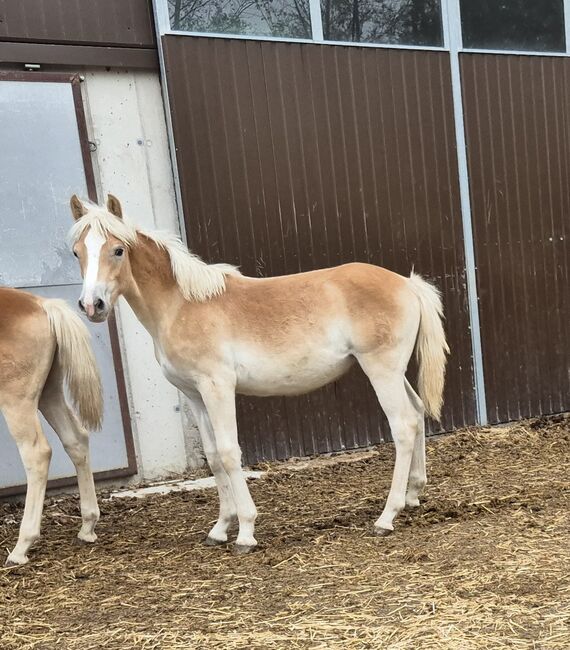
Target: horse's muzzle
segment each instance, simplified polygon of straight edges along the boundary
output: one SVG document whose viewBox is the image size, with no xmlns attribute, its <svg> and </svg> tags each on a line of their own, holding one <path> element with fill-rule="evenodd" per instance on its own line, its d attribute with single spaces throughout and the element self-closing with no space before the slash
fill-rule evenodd
<svg viewBox="0 0 570 650">
<path fill-rule="evenodd" d="M 107 317 L 109 310 L 108 306 L 102 298 L 96 298 L 93 303 L 85 303 L 81 298 L 78 302 L 79 309 L 85 314 L 90 321 L 95 322 L 103 322 Z"/>
</svg>

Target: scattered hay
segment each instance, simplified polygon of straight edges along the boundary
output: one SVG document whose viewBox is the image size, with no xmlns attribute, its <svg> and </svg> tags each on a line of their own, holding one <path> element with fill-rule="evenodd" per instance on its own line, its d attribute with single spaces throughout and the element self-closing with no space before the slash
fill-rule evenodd
<svg viewBox="0 0 570 650">
<path fill-rule="evenodd" d="M 422 507 L 399 517 L 394 536 L 375 538 L 370 526 L 379 513 L 391 479 L 393 447 L 382 444 L 376 454 L 347 463 L 325 464 L 295 472 L 286 464 L 270 464 L 268 476 L 251 485 L 260 514 L 257 534 L 261 549 L 248 556 L 234 556 L 229 548 L 208 548 L 200 543 L 216 516 L 217 499 L 212 491 L 103 502 L 98 543 L 84 548 L 72 543 L 79 524 L 77 497 L 53 498 L 46 505 L 43 536 L 26 567 L 0 570 L 0 646 L 1 650 L 104 649 L 114 650 L 281 649 L 499 650 L 503 649 L 566 650 L 570 648 L 570 520 L 569 503 L 570 419 L 464 431 L 427 443 L 429 484 Z M 3 503 L 0 507 L 0 543 L 5 550 L 14 544 L 22 506 Z"/>
</svg>

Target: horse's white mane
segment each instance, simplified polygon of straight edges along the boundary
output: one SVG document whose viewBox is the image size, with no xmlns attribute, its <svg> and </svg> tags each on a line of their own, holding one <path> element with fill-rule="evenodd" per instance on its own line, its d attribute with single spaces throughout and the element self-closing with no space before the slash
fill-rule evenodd
<svg viewBox="0 0 570 650">
<path fill-rule="evenodd" d="M 239 274 L 237 267 L 227 264 L 207 264 L 198 256 L 190 252 L 177 235 L 167 232 L 137 230 L 134 224 L 124 218 L 120 219 L 113 215 L 104 208 L 88 201 L 82 201 L 88 212 L 74 223 L 69 232 L 69 238 L 71 245 L 75 244 L 88 227 L 103 237 L 110 235 L 117 238 L 128 247 L 136 245 L 139 233 L 146 236 L 169 254 L 173 275 L 184 297 L 188 300 L 204 301 L 224 292 L 226 287 L 226 274 Z"/>
</svg>

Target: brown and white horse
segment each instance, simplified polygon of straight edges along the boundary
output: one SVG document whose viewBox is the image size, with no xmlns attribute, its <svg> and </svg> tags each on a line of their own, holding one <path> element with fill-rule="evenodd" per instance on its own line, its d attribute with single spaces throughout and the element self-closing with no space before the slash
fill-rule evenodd
<svg viewBox="0 0 570 650">
<path fill-rule="evenodd" d="M 109 194 L 106 209 L 71 197 L 71 209 L 76 222 L 69 233 L 75 255 L 79 258 L 84 282 L 79 305 L 93 322 L 104 322 L 119 296 L 123 295 L 153 338 L 156 357 L 167 379 L 189 397 L 201 434 L 204 450 L 217 484 L 220 501 L 219 518 L 205 541 L 211 544 L 227 542 L 227 531 L 236 514 L 240 524 L 235 548 L 243 553 L 257 544 L 253 534 L 256 511 L 242 472 L 235 411 L 235 393 L 260 396 L 293 395 L 311 391 L 338 378 L 356 361 L 369 377 L 390 425 L 397 453 L 392 483 L 386 505 L 374 528 L 379 535 L 393 531 L 393 519 L 405 505 L 418 506 L 418 496 L 425 484 L 424 409 L 437 420 L 440 416 L 447 348 L 442 322 L 442 308 L 438 290 L 413 273 L 409 279 L 376 266 L 355 263 L 333 268 L 280 277 L 258 279 L 243 276 L 230 265 L 209 265 L 194 255 L 173 235 L 141 232 L 123 217 L 120 202 Z M 404 375 L 415 348 L 419 358 L 419 398 Z"/>
<path fill-rule="evenodd" d="M 94 529 L 99 517 L 99 512 L 89 459 L 89 438 L 85 428 L 94 429 L 100 428 L 103 408 L 100 378 L 90 344 L 88 331 L 78 316 L 62 300 L 44 299 L 23 291 L 0 287 L 0 409 L 17 444 L 27 477 L 27 492 L 24 512 L 17 544 L 6 561 L 7 566 L 26 564 L 28 549 L 39 536 L 51 449 L 39 423 L 38 408 L 59 436 L 77 471 L 81 503 L 82 527 L 78 534 L 79 539 L 86 542 L 96 541 Z M 79 419 L 67 404 L 64 393 L 65 383 Z"/>
</svg>

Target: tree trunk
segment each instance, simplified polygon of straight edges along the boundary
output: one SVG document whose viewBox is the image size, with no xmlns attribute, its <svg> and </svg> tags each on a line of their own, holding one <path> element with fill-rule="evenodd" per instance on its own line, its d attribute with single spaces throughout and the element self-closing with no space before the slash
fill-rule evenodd
<svg viewBox="0 0 570 650">
<path fill-rule="evenodd" d="M 175 4 L 173 16 L 173 20 L 172 29 L 177 30 L 181 29 L 180 28 L 180 18 L 181 6 L 182 0 L 175 0 Z"/>
</svg>

